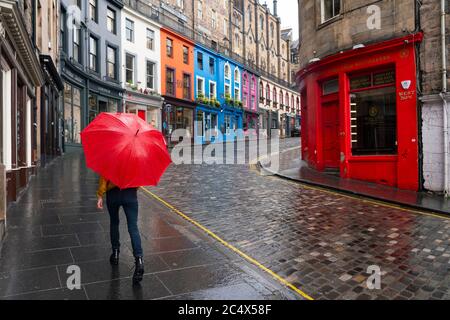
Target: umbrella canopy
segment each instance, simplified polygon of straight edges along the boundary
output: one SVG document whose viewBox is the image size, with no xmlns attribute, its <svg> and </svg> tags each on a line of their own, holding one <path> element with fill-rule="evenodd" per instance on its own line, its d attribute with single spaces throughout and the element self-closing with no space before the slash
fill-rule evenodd
<svg viewBox="0 0 450 320">
<path fill-rule="evenodd" d="M 100 113 L 81 133 L 81 139 L 85 155 L 87 166 L 117 186 L 122 189 L 144 186 L 157 185 L 161 177 L 171 162 L 164 137 L 159 131 L 134 114 L 120 113 Z"/>
</svg>

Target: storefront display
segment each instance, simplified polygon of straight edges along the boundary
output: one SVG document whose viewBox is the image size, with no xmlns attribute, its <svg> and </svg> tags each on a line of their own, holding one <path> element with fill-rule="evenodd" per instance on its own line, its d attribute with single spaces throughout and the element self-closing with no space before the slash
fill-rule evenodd
<svg viewBox="0 0 450 320">
<path fill-rule="evenodd" d="M 339 170 L 341 177 L 369 181 L 410 190 L 417 190 L 419 186 L 418 167 L 418 125 L 415 58 L 416 54 L 414 48 L 416 42 L 421 41 L 423 34 L 416 34 L 329 56 L 312 64 L 299 72 L 300 88 L 302 103 L 302 157 L 310 166 L 319 170 Z"/>
</svg>

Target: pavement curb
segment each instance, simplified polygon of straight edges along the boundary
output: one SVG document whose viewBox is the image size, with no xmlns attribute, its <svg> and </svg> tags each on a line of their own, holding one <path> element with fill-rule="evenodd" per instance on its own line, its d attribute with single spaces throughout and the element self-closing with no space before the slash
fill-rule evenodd
<svg viewBox="0 0 450 320">
<path fill-rule="evenodd" d="M 259 170 L 263 170 L 271 174 L 280 178 L 294 182 L 302 183 L 308 185 L 318 187 L 329 190 L 335 191 L 339 193 L 355 196 L 362 198 L 366 198 L 378 201 L 395 205 L 401 208 L 417 210 L 422 211 L 427 213 L 443 215 L 443 216 L 450 217 L 450 213 L 446 211 L 437 209 L 430 209 L 430 208 L 417 205 L 409 204 L 398 201 L 393 200 L 375 196 L 365 193 L 361 193 L 350 190 L 344 189 L 339 188 L 324 184 L 303 179 L 298 179 L 290 177 L 268 169 L 261 164 L 261 161 L 258 161 L 257 166 Z"/>
</svg>

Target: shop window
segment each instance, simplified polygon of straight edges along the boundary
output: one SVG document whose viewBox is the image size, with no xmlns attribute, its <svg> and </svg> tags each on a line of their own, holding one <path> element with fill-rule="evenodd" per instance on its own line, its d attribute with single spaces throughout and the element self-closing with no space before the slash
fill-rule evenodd
<svg viewBox="0 0 450 320">
<path fill-rule="evenodd" d="M 327 81 L 324 81 L 322 84 L 322 94 L 325 95 L 336 93 L 339 91 L 339 83 L 337 77 L 336 79 L 332 79 Z"/>
<path fill-rule="evenodd" d="M 67 83 L 65 83 L 64 92 L 64 139 L 66 143 L 81 143 L 80 137 L 81 125 L 81 90 Z"/>
<path fill-rule="evenodd" d="M 203 123 L 204 117 L 204 112 L 200 110 L 197 110 L 196 120 L 197 132 L 197 136 L 204 136 L 204 127 Z"/>
<path fill-rule="evenodd" d="M 322 23 L 326 22 L 334 17 L 339 15 L 341 10 L 341 0 L 321 0 L 321 17 Z"/>
<path fill-rule="evenodd" d="M 397 135 L 396 92 L 394 85 L 382 88 L 374 89 L 369 89 L 351 93 L 351 131 L 352 155 L 370 155 L 393 154 L 397 154 Z"/>
</svg>

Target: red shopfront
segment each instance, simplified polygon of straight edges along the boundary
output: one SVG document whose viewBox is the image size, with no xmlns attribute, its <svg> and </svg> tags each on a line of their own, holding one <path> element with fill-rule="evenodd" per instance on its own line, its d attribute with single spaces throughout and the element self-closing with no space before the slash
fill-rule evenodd
<svg viewBox="0 0 450 320">
<path fill-rule="evenodd" d="M 418 155 L 419 151 L 417 107 L 415 43 L 422 41 L 422 34 L 418 33 L 403 38 L 391 40 L 330 56 L 312 64 L 298 73 L 302 103 L 302 157 L 312 167 L 320 171 L 329 170 L 339 171 L 341 177 L 373 182 L 410 190 L 419 190 L 419 180 Z"/>
</svg>

